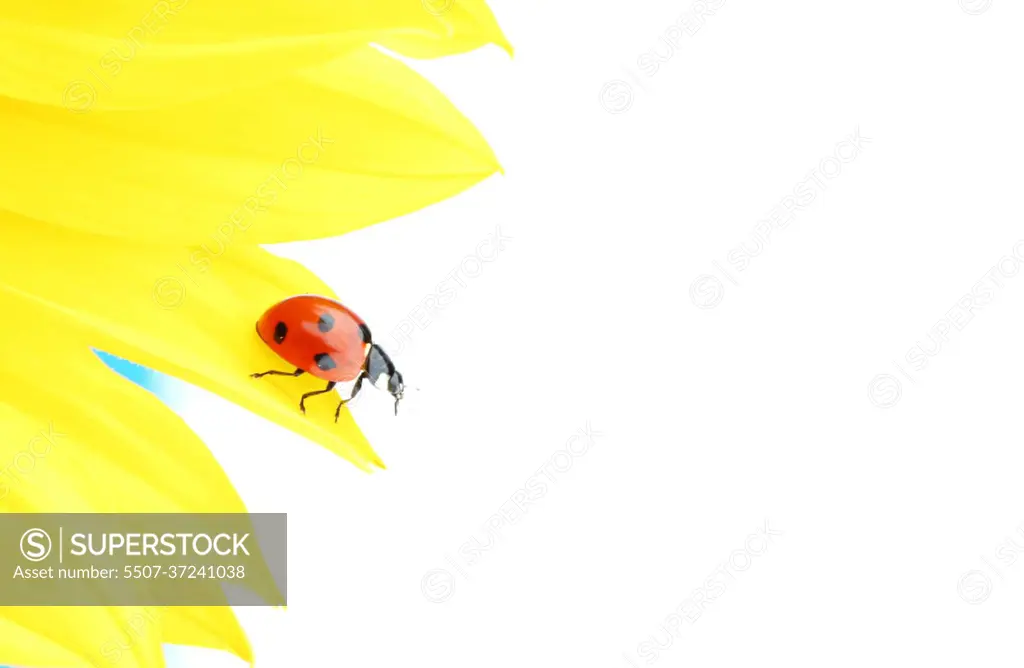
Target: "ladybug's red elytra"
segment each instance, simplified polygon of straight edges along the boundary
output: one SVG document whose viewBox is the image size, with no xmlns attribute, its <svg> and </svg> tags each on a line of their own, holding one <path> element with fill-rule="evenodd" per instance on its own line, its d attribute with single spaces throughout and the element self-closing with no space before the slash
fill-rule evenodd
<svg viewBox="0 0 1024 668">
<path fill-rule="evenodd" d="M 300 401 L 300 410 L 305 413 L 304 402 L 308 397 L 331 392 L 338 382 L 356 381 L 350 397 L 341 401 L 336 410 L 335 421 L 339 419 L 341 408 L 358 394 L 365 379 L 379 389 L 388 391 L 395 399 L 395 416 L 405 388 L 402 376 L 382 348 L 373 343 L 369 328 L 361 318 L 336 300 L 314 295 L 300 295 L 285 299 L 269 308 L 255 324 L 260 339 L 285 361 L 297 368 L 293 371 L 268 371 L 251 374 L 253 378 L 272 375 L 297 377 L 305 373 L 327 381 L 326 389 L 303 394 Z"/>
</svg>

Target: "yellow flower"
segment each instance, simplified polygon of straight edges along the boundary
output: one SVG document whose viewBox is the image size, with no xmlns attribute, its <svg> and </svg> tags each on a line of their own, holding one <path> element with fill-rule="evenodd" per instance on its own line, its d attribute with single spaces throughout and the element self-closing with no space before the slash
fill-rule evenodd
<svg viewBox="0 0 1024 668">
<path fill-rule="evenodd" d="M 299 4 L 264 0 L 58 0 L 32 3 L 5 2 L 0 11 L 0 234 L 0 428 L 0 512 L 245 512 L 244 505 L 214 457 L 184 423 L 147 392 L 111 372 L 92 350 L 103 350 L 206 388 L 324 446 L 366 471 L 384 466 L 346 410 L 336 425 L 332 401 L 311 403 L 305 417 L 297 410 L 296 395 L 322 385 L 302 378 L 251 380 L 249 373 L 281 366 L 255 335 L 254 321 L 274 301 L 298 293 L 336 294 L 303 267 L 259 248 L 263 244 L 334 236 L 409 213 L 458 193 L 501 169 L 481 135 L 432 85 L 373 45 L 413 58 L 437 58 L 493 44 L 512 51 L 483 0 L 308 0 Z M 251 646 L 230 608 L 30 608 L 0 607 L 0 663 L 28 666 L 163 666 L 161 642 L 223 649 L 252 662 Z"/>
</svg>

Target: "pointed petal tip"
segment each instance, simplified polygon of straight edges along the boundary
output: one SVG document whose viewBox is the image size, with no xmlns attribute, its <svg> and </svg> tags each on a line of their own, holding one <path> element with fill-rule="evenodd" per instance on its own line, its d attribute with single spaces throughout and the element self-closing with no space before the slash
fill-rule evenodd
<svg viewBox="0 0 1024 668">
<path fill-rule="evenodd" d="M 510 59 L 514 59 L 515 55 L 515 47 L 505 38 L 503 38 L 496 44 L 506 52 Z"/>
</svg>

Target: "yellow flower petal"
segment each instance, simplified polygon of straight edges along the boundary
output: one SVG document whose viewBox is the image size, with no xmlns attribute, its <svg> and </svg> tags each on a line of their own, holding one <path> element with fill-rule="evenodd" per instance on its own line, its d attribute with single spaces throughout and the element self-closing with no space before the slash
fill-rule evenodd
<svg viewBox="0 0 1024 668">
<path fill-rule="evenodd" d="M 428 82 L 396 60 L 368 47 L 317 69 L 267 87 L 160 110 L 79 115 L 0 98 L 0 143 L 7 159 L 0 161 L 0 209 L 73 228 L 169 244 L 197 244 L 214 235 L 233 236 L 238 243 L 270 243 L 335 236 L 411 212 L 464 190 L 501 168 L 478 131 Z"/>
<path fill-rule="evenodd" d="M 306 415 L 301 414 L 297 404 L 302 393 L 323 388 L 324 382 L 306 375 L 298 378 L 250 378 L 250 373 L 288 367 L 256 335 L 255 322 L 267 307 L 293 294 L 314 293 L 337 298 L 327 286 L 296 263 L 276 257 L 259 248 L 239 244 L 197 250 L 141 244 L 52 228 L 37 222 L 0 214 L 0 294 L 7 316 L 25 322 L 19 316 L 31 302 L 47 306 L 89 332 L 90 345 L 205 388 L 330 449 L 366 471 L 382 464 L 346 409 L 337 424 L 333 418 L 339 395 L 318 397 L 308 402 Z M 44 259 L 36 256 L 40 239 L 46 239 Z"/>
<path fill-rule="evenodd" d="M 420 0 L 422 7 L 451 28 L 444 35 L 436 31 L 391 31 L 373 41 L 391 50 L 408 57 L 420 59 L 429 59 L 451 54 L 468 52 L 488 43 L 494 44 L 504 49 L 511 57 L 514 53 L 514 48 L 504 35 L 487 4 L 481 0 Z"/>
<path fill-rule="evenodd" d="M 90 668 L 115 663 L 121 668 L 162 668 L 164 664 L 159 628 L 144 628 L 138 622 L 146 613 L 140 608 L 51 607 L 17 607 L 13 608 L 0 608 L 0 655 L 7 664 L 21 666 L 50 666 L 64 668 Z M 143 632 L 132 631 L 138 626 Z"/>
<path fill-rule="evenodd" d="M 0 443 L 0 512 L 245 512 L 244 506 L 211 453 L 180 419 L 151 394 L 114 374 L 94 355 L 81 333 L 90 331 L 61 312 L 0 290 L 0 306 L 19 325 L 0 329 L 0 348 L 18 352 L 8 357 L 0 373 L 0 421 L 5 437 Z M 5 662 L 28 665 L 76 665 L 65 661 L 43 661 L 42 657 L 60 657 L 64 651 L 90 657 L 135 652 L 140 666 L 162 665 L 160 641 L 227 650 L 247 661 L 253 660 L 250 645 L 230 608 L 204 607 L 165 608 L 156 616 L 128 607 L 103 609 L 45 608 L 47 615 L 40 619 L 24 612 L 31 608 L 0 608 L 0 619 L 19 624 L 18 634 L 0 636 L 0 655 Z M 65 629 L 84 629 L 87 634 L 65 633 Z M 137 631 L 141 618 L 148 633 Z M 49 367 L 53 375 L 39 372 Z"/>
<path fill-rule="evenodd" d="M 191 100 L 234 89 L 271 82 L 297 70 L 323 63 L 354 47 L 376 42 L 410 57 L 429 58 L 465 52 L 492 42 L 512 51 L 484 0 L 310 0 L 299 4 L 259 0 L 159 0 L 125 0 L 83 4 L 75 0 L 40 3 L 9 3 L 0 12 L 0 91 L 0 95 L 45 105 L 65 106 L 74 111 L 139 108 Z"/>
<path fill-rule="evenodd" d="M 252 664 L 254 660 L 252 648 L 234 613 L 230 607 L 177 607 L 164 609 L 161 613 L 161 625 L 164 642 L 171 644 L 191 646 L 227 651 Z"/>
<path fill-rule="evenodd" d="M 160 668 L 164 666 L 162 644 L 194 646 L 229 652 L 251 664 L 253 660 L 252 650 L 230 607 L 173 607 L 159 608 L 127 607 L 0 607 L 0 655 L 7 664 L 14 666 L 59 666 L 63 668 L 87 668 L 114 664 L 127 667 Z"/>
<path fill-rule="evenodd" d="M 7 618 L 7 610 L 0 607 L 0 654 L 7 664 L 26 666 L 60 666 L 64 668 L 93 668 L 83 653 L 89 649 L 83 646 L 79 651 L 64 646 Z M 63 614 L 63 609 L 50 609 L 55 613 L 45 628 L 50 628 L 52 624 L 60 624 L 70 621 Z M 103 629 L 110 631 L 115 626 L 104 617 L 95 613 L 87 616 L 87 623 L 95 624 L 98 619 L 104 623 Z"/>
</svg>

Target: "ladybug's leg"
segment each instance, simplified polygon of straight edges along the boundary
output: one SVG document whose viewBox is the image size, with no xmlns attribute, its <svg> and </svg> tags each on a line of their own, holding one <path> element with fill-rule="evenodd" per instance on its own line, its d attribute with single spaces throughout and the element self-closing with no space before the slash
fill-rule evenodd
<svg viewBox="0 0 1024 668">
<path fill-rule="evenodd" d="M 312 396 L 326 393 L 331 392 L 334 388 L 337 382 L 331 381 L 324 390 L 309 392 L 305 394 L 301 397 L 300 404 L 300 409 L 304 415 L 305 412 L 304 402 L 307 398 Z"/>
<path fill-rule="evenodd" d="M 259 378 L 263 376 L 270 375 L 275 375 L 295 377 L 302 375 L 305 371 L 301 369 L 297 369 L 293 372 L 287 372 L 272 370 L 264 372 L 251 374 L 251 378 Z"/>
<path fill-rule="evenodd" d="M 358 377 L 349 398 L 341 401 L 336 409 L 335 422 L 339 420 L 341 408 L 347 403 L 353 400 L 361 389 L 362 381 L 366 376 L 365 373 Z"/>
</svg>

